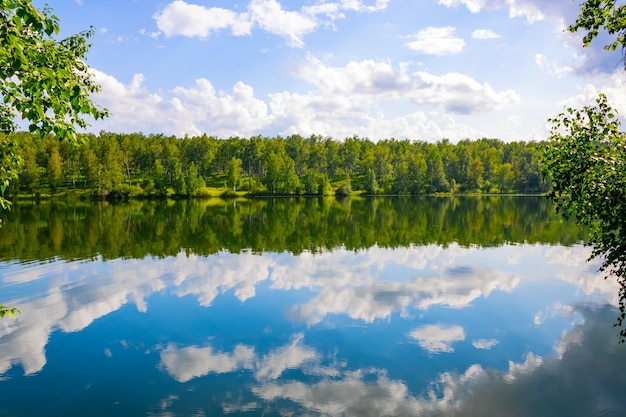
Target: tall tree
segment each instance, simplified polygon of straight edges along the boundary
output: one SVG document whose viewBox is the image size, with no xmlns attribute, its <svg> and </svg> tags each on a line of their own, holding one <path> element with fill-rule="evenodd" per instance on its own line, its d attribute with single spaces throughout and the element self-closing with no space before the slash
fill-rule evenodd
<svg viewBox="0 0 626 417">
<path fill-rule="evenodd" d="M 58 147 L 53 147 L 50 152 L 47 165 L 47 169 L 48 183 L 51 190 L 54 193 L 59 185 L 61 184 L 63 173 L 63 162 L 61 156 L 59 152 Z"/>
<path fill-rule="evenodd" d="M 234 157 L 229 161 L 227 170 L 228 178 L 228 186 L 232 188 L 233 192 L 236 192 L 238 186 L 241 180 L 241 174 L 242 160 L 238 158 Z"/>
</svg>

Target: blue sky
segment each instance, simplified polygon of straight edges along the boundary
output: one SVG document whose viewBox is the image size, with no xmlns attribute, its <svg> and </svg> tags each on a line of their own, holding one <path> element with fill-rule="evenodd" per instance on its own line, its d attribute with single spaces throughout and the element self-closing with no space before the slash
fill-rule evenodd
<svg viewBox="0 0 626 417">
<path fill-rule="evenodd" d="M 430 141 L 488 137 L 506 141 L 546 139 L 549 131 L 548 118 L 556 116 L 564 107 L 591 103 L 599 91 L 605 92 L 614 106 L 626 115 L 625 76 L 619 55 L 604 52 L 602 39 L 583 49 L 581 43 L 582 34 L 569 34 L 563 30 L 578 14 L 578 2 L 565 0 L 175 0 L 35 0 L 40 8 L 47 2 L 60 19 L 63 37 L 95 26 L 88 63 L 103 91 L 93 99 L 110 110 L 111 118 L 92 123 L 91 131 L 162 133 L 180 136 L 206 134 L 224 138 L 232 136 L 322 135 L 341 140 L 353 135 L 376 140 L 390 138 Z"/>
</svg>

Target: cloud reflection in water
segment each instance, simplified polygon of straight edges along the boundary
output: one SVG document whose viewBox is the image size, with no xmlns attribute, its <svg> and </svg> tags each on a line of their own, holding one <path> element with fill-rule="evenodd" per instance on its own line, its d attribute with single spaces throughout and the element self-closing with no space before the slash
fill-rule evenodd
<svg viewBox="0 0 626 417">
<path fill-rule="evenodd" d="M 571 300 L 610 302 L 616 293 L 615 284 L 597 277 L 596 266 L 581 263 L 588 255 L 588 248 L 578 246 L 561 250 L 564 256 L 555 256 L 558 248 L 536 245 L 479 249 L 451 245 L 447 249 L 433 245 L 395 249 L 373 248 L 354 252 L 341 249 L 297 256 L 288 253 L 242 254 L 219 253 L 205 258 L 186 254 L 160 259 L 139 259 L 51 264 L 51 269 L 35 265 L 13 266 L 2 277 L 2 284 L 15 288 L 37 284 L 43 290 L 36 296 L 28 294 L 7 302 L 23 311 L 16 321 L 0 321 L 0 375 L 20 363 L 28 376 L 41 371 L 46 364 L 46 346 L 53 331 L 78 332 L 127 305 L 134 304 L 139 312 L 151 314 L 150 298 L 158 292 L 180 298 L 192 296 L 198 305 L 211 309 L 223 293 L 231 292 L 244 307 L 253 301 L 261 287 L 274 294 L 306 289 L 308 296 L 288 304 L 287 312 L 305 327 L 267 352 L 239 340 L 226 349 L 219 349 L 205 339 L 182 346 L 175 340 L 167 340 L 158 351 L 160 368 L 179 383 L 189 383 L 206 377 L 244 371 L 255 383 L 249 389 L 254 398 L 240 402 L 247 410 L 282 398 L 311 413 L 367 416 L 371 415 L 497 415 L 494 410 L 525 410 L 527 415 L 550 415 L 546 405 L 557 402 L 593 399 L 577 408 L 559 404 L 574 415 L 579 412 L 624 410 L 623 400 L 608 382 L 619 388 L 624 376 L 624 350 L 612 349 L 615 339 L 612 310 L 574 307 Z M 442 321 L 435 326 L 420 322 L 418 316 L 436 308 L 463 311 L 477 302 L 505 293 L 514 296 L 523 288 L 558 283 L 572 286 L 576 296 L 564 293 L 528 313 L 527 322 L 540 327 L 563 313 L 581 312 L 585 320 L 563 335 L 552 357 L 542 358 L 528 351 L 519 363 L 511 361 L 508 372 L 498 372 L 473 363 L 464 370 L 442 372 L 424 392 L 415 392 L 406 381 L 392 377 L 391 370 L 377 366 L 360 369 L 349 360 L 307 344 L 307 331 L 339 315 L 366 325 L 382 320 L 401 320 L 411 326 L 402 343 L 413 341 L 414 350 L 446 354 L 465 344 L 481 350 L 501 348 L 503 341 L 490 335 L 472 333 L 465 325 Z M 176 409 L 177 400 L 166 401 L 165 412 Z M 223 407 L 235 412 L 238 406 L 234 401 Z M 307 377 L 302 380 L 293 379 L 293 370 Z M 495 405 L 491 414 L 485 404 Z M 531 391 L 539 386 L 545 393 Z"/>
</svg>

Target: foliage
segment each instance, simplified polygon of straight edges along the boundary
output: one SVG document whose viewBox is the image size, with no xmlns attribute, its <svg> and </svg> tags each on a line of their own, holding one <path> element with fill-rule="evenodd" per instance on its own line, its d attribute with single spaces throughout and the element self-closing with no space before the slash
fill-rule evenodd
<svg viewBox="0 0 626 417">
<path fill-rule="evenodd" d="M 336 191 L 335 194 L 338 196 L 347 196 L 351 194 L 352 194 L 351 180 L 349 176 L 340 184 L 340 185 Z"/>
<path fill-rule="evenodd" d="M 78 142 L 76 127 L 85 128 L 87 124 L 83 115 L 99 118 L 106 116 L 106 111 L 94 105 L 89 96 L 100 88 L 94 83 L 85 61 L 85 56 L 90 46 L 87 41 L 93 34 L 93 28 L 61 40 L 54 39 L 60 30 L 58 18 L 47 9 L 40 11 L 33 6 L 30 0 L 0 0 L 0 14 L 2 18 L 0 25 L 0 92 L 3 98 L 3 103 L 0 107 L 0 128 L 4 133 L 15 130 L 14 118 L 19 115 L 28 122 L 29 131 L 43 134 L 52 132 L 60 139 L 66 139 L 71 142 Z"/>
<path fill-rule="evenodd" d="M 239 184 L 241 180 L 241 167 L 242 163 L 241 159 L 232 157 L 228 164 L 228 186 L 232 188 L 232 192 L 235 193 Z"/>
<path fill-rule="evenodd" d="M 470 193 L 492 192 L 511 193 L 540 193 L 548 191 L 549 182 L 544 179 L 539 167 L 539 158 L 543 144 L 519 142 L 505 143 L 496 139 L 464 140 L 458 143 L 385 140 L 374 143 L 366 139 L 352 138 L 347 143 L 326 138 L 322 140 L 315 136 L 305 139 L 295 135 L 287 138 L 275 137 L 232 138 L 226 139 L 204 136 L 179 139 L 173 136 L 130 134 L 116 134 L 101 131 L 99 135 L 84 135 L 85 142 L 79 150 L 58 141 L 52 136 L 39 140 L 35 134 L 16 132 L 10 138 L 17 143 L 14 153 L 25 161 L 17 183 L 24 194 L 47 193 L 53 188 L 90 189 L 96 195 L 116 195 L 128 185 L 141 186 L 144 196 L 167 196 L 170 189 L 178 196 L 195 197 L 203 186 L 221 189 L 226 185 L 231 190 L 253 194 L 292 195 L 333 195 L 332 184 L 339 188 L 349 174 L 352 191 L 370 194 L 398 194 L 417 195 L 453 192 Z M 54 166 L 62 166 L 61 178 L 51 174 Z M 57 152 L 61 157 L 56 161 L 52 156 Z"/>
<path fill-rule="evenodd" d="M 0 318 L 2 318 L 6 316 L 13 318 L 15 318 L 15 314 L 21 313 L 20 312 L 20 310 L 16 308 L 10 308 L 4 305 L 0 305 Z"/>
<path fill-rule="evenodd" d="M 616 276 L 620 286 L 619 294 L 621 314 L 617 324 L 621 325 L 626 317 L 626 225 L 626 135 L 620 131 L 620 124 L 615 112 L 609 105 L 604 95 L 600 95 L 595 106 L 587 106 L 580 109 L 569 109 L 550 120 L 553 124 L 549 143 L 544 155 L 544 168 L 553 180 L 553 189 L 548 195 L 567 216 L 573 216 L 583 225 L 589 228 L 588 244 L 593 245 L 592 257 L 603 257 L 602 269 Z M 626 329 L 621 329 L 620 336 L 622 343 L 626 337 Z"/>
<path fill-rule="evenodd" d="M 573 33 L 582 30 L 587 31 L 583 38 L 583 45 L 588 46 L 595 38 L 599 36 L 602 29 L 616 39 L 604 46 L 606 50 L 614 51 L 620 46 L 624 52 L 626 45 L 626 4 L 615 6 L 616 0 L 587 0 L 582 3 L 579 15 L 575 23 L 569 26 L 568 30 Z"/>
<path fill-rule="evenodd" d="M 619 295 L 620 315 L 615 326 L 621 326 L 626 318 L 626 230 L 626 143 L 625 134 L 621 132 L 618 118 L 604 95 L 600 93 L 595 106 L 586 106 L 581 109 L 568 109 L 550 121 L 553 125 L 550 138 L 544 156 L 544 171 L 553 178 L 553 189 L 549 196 L 567 216 L 575 216 L 578 221 L 589 228 L 590 234 L 587 243 L 593 246 L 592 258 L 600 256 L 603 260 L 602 269 L 616 278 L 620 286 Z M 587 47 L 603 31 L 612 37 L 612 41 L 604 46 L 606 50 L 613 51 L 621 46 L 623 54 L 626 50 L 626 4 L 616 5 L 615 0 L 587 0 L 582 2 L 577 20 L 567 28 L 573 33 L 584 29 L 583 46 Z M 622 343 L 626 341 L 626 329 L 622 328 L 619 336 Z"/>
</svg>

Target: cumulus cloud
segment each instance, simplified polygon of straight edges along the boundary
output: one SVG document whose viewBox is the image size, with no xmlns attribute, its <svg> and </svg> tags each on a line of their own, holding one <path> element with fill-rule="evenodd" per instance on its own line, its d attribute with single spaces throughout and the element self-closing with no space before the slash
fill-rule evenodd
<svg viewBox="0 0 626 417">
<path fill-rule="evenodd" d="M 243 14 L 238 14 L 230 10 L 216 7 L 206 7 L 187 3 L 183 0 L 176 0 L 169 4 L 160 12 L 153 16 L 156 22 L 158 29 L 168 37 L 178 35 L 190 37 L 195 37 L 206 38 L 213 32 L 225 29 L 230 29 L 234 35 L 245 35 L 250 34 L 252 23 L 247 15 Z"/>
<path fill-rule="evenodd" d="M 348 373 L 343 379 L 336 381 L 331 380 L 315 383 L 310 385 L 300 382 L 269 383 L 253 388 L 253 392 L 262 399 L 271 403 L 278 399 L 289 399 L 305 409 L 315 413 L 320 413 L 324 415 L 337 415 L 337 410 L 341 410 L 341 414 L 350 417 L 354 416 L 369 417 L 386 415 L 411 416 L 426 415 L 424 412 L 438 410 L 437 403 L 417 398 L 409 394 L 408 386 L 400 381 L 395 381 L 383 375 L 359 372 Z M 365 382 L 366 375 L 370 380 L 375 377 L 375 382 Z"/>
<path fill-rule="evenodd" d="M 557 317 L 562 316 L 571 316 L 574 310 L 573 306 L 565 305 L 559 301 L 555 301 L 552 305 L 548 306 L 543 310 L 535 314 L 534 321 L 534 325 L 538 326 L 542 325 L 546 320 Z"/>
<path fill-rule="evenodd" d="M 197 79 L 194 86 L 186 88 L 180 86 L 173 89 L 168 99 L 162 94 L 151 93 L 143 86 L 144 78 L 143 74 L 135 74 L 130 83 L 124 84 L 113 77 L 97 70 L 93 70 L 94 80 L 102 86 L 97 98 L 98 103 L 110 110 L 112 117 L 98 122 L 97 125 L 106 129 L 124 132 L 143 131 L 149 126 L 156 127 L 160 133 L 184 136 L 185 134 L 196 135 L 208 132 L 214 135 L 225 137 L 240 135 L 250 136 L 271 124 L 273 118 L 268 112 L 268 106 L 264 101 L 255 97 L 253 88 L 242 82 L 235 83 L 230 92 L 219 91 L 206 79 Z"/>
<path fill-rule="evenodd" d="M 330 66 L 311 56 L 291 68 L 291 75 L 316 87 L 305 93 L 281 91 L 269 94 L 267 98 L 257 97 L 253 88 L 244 82 L 237 82 L 230 91 L 218 90 L 209 80 L 202 78 L 196 80 L 194 86 L 177 86 L 167 93 L 153 93 L 144 87 L 144 75 L 136 74 L 128 84 L 97 70 L 93 70 L 94 78 L 103 88 L 95 99 L 110 111 L 113 117 L 93 123 L 99 129 L 129 132 L 157 130 L 161 133 L 181 136 L 206 133 L 220 137 L 241 136 L 248 137 L 269 130 L 285 133 L 314 134 L 343 138 L 357 134 L 374 140 L 391 137 L 427 140 L 439 140 L 445 137 L 454 140 L 486 135 L 455 120 L 454 115 L 468 115 L 494 111 L 519 101 L 518 95 L 512 90 L 497 91 L 487 84 L 460 73 L 432 74 L 422 71 L 410 72 L 407 66 L 372 60 L 352 61 L 341 67 Z M 387 116 L 380 107 L 381 102 L 404 102 L 412 106 L 423 106 L 431 111 L 418 110 L 393 117 Z"/>
<path fill-rule="evenodd" d="M 212 123 L 218 121 L 220 126 L 217 130 L 211 129 L 213 134 L 228 136 L 235 135 L 249 136 L 251 132 L 260 130 L 271 124 L 273 118 L 268 112 L 268 107 L 265 102 L 255 97 L 253 88 L 242 82 L 237 82 L 233 87 L 231 93 L 217 92 L 211 83 L 205 79 L 197 79 L 194 87 L 189 88 L 177 87 L 173 90 L 174 96 L 171 103 L 177 113 L 175 122 L 176 130 L 191 130 L 196 134 L 207 131 Z"/>
<path fill-rule="evenodd" d="M 429 27 L 420 31 L 411 38 L 415 39 L 406 44 L 411 50 L 422 53 L 440 56 L 459 53 L 463 50 L 466 42 L 462 39 L 454 36 L 455 27 Z"/>
<path fill-rule="evenodd" d="M 119 81 L 114 77 L 98 70 L 91 68 L 91 72 L 96 83 L 101 86 L 101 91 L 98 95 L 98 101 L 101 105 L 110 109 L 115 117 L 115 123 L 121 125 L 123 131 L 123 126 L 133 125 L 138 120 L 162 120 L 167 110 L 167 105 L 161 95 L 149 92 L 143 85 L 144 79 L 143 74 L 139 73 L 135 74 L 130 82 L 126 84 Z"/>
<path fill-rule="evenodd" d="M 423 71 L 409 72 L 405 66 L 394 67 L 390 63 L 370 60 L 352 61 L 341 67 L 331 67 L 310 55 L 306 63 L 294 67 L 291 74 L 315 85 L 321 90 L 317 93 L 323 97 L 338 95 L 349 97 L 358 97 L 360 103 L 364 99 L 370 102 L 374 99 L 407 99 L 416 104 L 437 105 L 450 112 L 462 114 L 473 114 L 492 110 L 520 101 L 518 96 L 512 89 L 496 93 L 488 83 L 482 84 L 467 75 L 453 72 L 440 75 L 431 74 Z"/>
<path fill-rule="evenodd" d="M 491 39 L 497 39 L 501 37 L 500 35 L 488 29 L 478 29 L 472 32 L 472 38 L 477 39 L 484 39 L 482 40 Z"/>
<path fill-rule="evenodd" d="M 472 344 L 476 349 L 488 350 L 498 344 L 498 341 L 495 339 L 479 339 L 473 341 Z"/>
<path fill-rule="evenodd" d="M 229 29 L 234 36 L 250 35 L 253 29 L 257 27 L 269 33 L 285 38 L 289 46 L 296 47 L 304 47 L 303 37 L 316 30 L 319 26 L 331 24 L 334 20 L 346 17 L 344 11 L 367 12 L 374 12 L 386 9 L 389 0 L 377 0 L 372 4 L 366 4 L 359 0 L 341 0 L 337 2 L 322 2 L 308 6 L 304 6 L 299 10 L 285 10 L 277 0 L 251 0 L 246 11 L 241 13 L 228 9 L 217 7 L 209 7 L 188 3 L 184 0 L 174 0 L 153 16 L 160 31 L 167 37 L 176 36 L 197 37 L 205 40 L 213 33 Z"/>
</svg>

